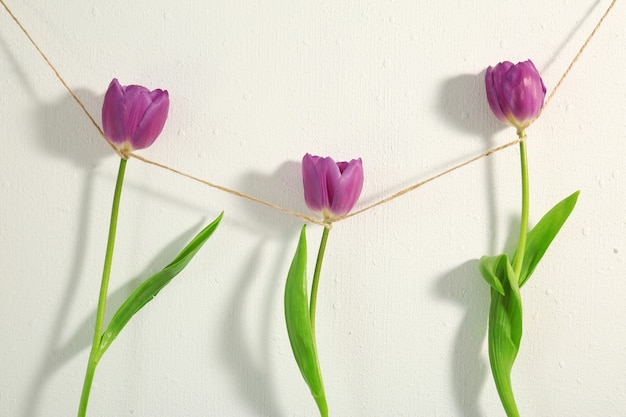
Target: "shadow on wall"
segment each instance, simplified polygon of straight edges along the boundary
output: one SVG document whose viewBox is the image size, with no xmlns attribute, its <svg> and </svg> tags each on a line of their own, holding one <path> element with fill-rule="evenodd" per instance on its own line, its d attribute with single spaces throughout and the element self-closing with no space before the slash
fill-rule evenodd
<svg viewBox="0 0 626 417">
<path fill-rule="evenodd" d="M 470 260 L 437 279 L 435 291 L 437 296 L 458 303 L 465 311 L 465 315 L 458 329 L 454 343 L 451 380 L 453 388 L 457 410 L 462 411 L 462 415 L 468 417 L 481 417 L 485 415 L 479 405 L 479 398 L 489 372 L 489 365 L 481 353 L 487 331 L 490 300 L 489 286 L 483 280 L 479 273 L 478 260 Z"/>
<path fill-rule="evenodd" d="M 593 5 L 591 5 L 583 17 L 579 20 L 565 37 L 561 43 L 557 48 L 555 52 L 545 65 L 541 68 L 540 73 L 542 73 L 548 70 L 570 42 L 578 30 L 591 15 L 594 10 L 601 2 L 601 0 L 597 0 Z"/>
<path fill-rule="evenodd" d="M 42 103 L 33 118 L 39 122 L 38 146 L 53 157 L 69 159 L 84 175 L 81 189 L 77 190 L 82 196 L 77 215 L 72 221 L 76 227 L 77 233 L 74 251 L 71 258 L 75 260 L 69 273 L 63 298 L 58 303 L 59 308 L 52 321 L 53 325 L 46 342 L 46 354 L 34 375 L 22 415 L 26 417 L 33 417 L 38 414 L 38 405 L 43 391 L 50 377 L 66 363 L 91 345 L 96 310 L 91 311 L 66 343 L 61 340 L 60 335 L 64 334 L 70 312 L 76 301 L 77 291 L 84 273 L 85 250 L 90 240 L 88 235 L 94 191 L 95 168 L 104 157 L 114 153 L 73 99 L 68 95 L 64 95 L 62 99 L 50 104 Z M 154 257 L 149 266 L 139 275 L 117 290 L 109 294 L 105 324 L 115 311 L 132 291 L 151 273 L 161 268 L 179 252 L 197 232 L 200 224 L 183 233 Z M 103 95 L 97 95 L 85 90 L 76 90 L 77 94 L 92 114 L 99 115 L 99 111 L 93 110 L 100 107 L 103 100 Z M 154 192 L 157 198 L 173 199 L 169 196 Z M 113 184 L 109 191 L 113 196 Z M 108 221 L 107 217 L 97 221 Z M 122 200 L 121 215 L 124 211 Z M 93 299 L 97 299 L 96 292 Z M 79 401 L 77 396 L 76 407 Z"/>
<path fill-rule="evenodd" d="M 44 104 L 38 110 L 34 118 L 40 122 L 39 145 L 44 151 L 53 156 L 69 160 L 79 167 L 86 169 L 91 169 L 99 163 L 104 157 L 114 155 L 114 152 L 71 96 L 67 92 L 60 101 L 50 104 Z M 99 121 L 104 94 L 97 95 L 85 89 L 79 89 L 74 91 L 92 115 Z"/>
<path fill-rule="evenodd" d="M 487 100 L 485 86 L 485 69 L 481 73 L 473 75 L 469 74 L 461 75 L 444 81 L 440 89 L 439 111 L 444 120 L 460 131 L 484 138 L 483 153 L 497 146 L 494 140 L 494 135 L 499 131 L 506 128 L 492 113 Z M 488 249 L 490 253 L 497 253 L 496 243 L 498 239 L 497 231 L 498 219 L 498 214 L 496 198 L 496 186 L 493 159 L 493 156 L 486 157 L 485 185 L 487 192 L 487 200 L 489 223 L 488 228 L 490 237 Z"/>
<path fill-rule="evenodd" d="M 89 349 L 91 345 L 96 314 L 96 309 L 90 312 L 86 318 L 78 327 L 68 341 L 62 344 L 60 338 L 66 324 L 71 305 L 74 301 L 78 282 L 82 271 L 82 263 L 77 262 L 80 266 L 72 271 L 69 279 L 69 283 L 66 295 L 59 305 L 61 306 L 54 321 L 54 325 L 47 342 L 47 355 L 43 360 L 29 390 L 29 397 L 25 403 L 27 407 L 22 415 L 26 417 L 33 417 L 38 415 L 37 408 L 42 392 L 49 378 L 66 363 L 72 359 L 81 352 Z M 138 285 L 155 272 L 161 269 L 178 254 L 183 247 L 193 238 L 204 221 L 203 220 L 196 225 L 183 233 L 158 253 L 144 270 L 121 287 L 114 291 L 109 293 L 107 300 L 107 308 L 105 316 L 105 328 L 115 312 Z M 93 293 L 93 299 L 97 300 L 97 293 Z M 76 407 L 78 407 L 79 397 L 76 397 Z M 88 213 L 90 209 L 86 208 L 82 213 Z M 86 230 L 82 226 L 79 231 Z M 79 246 L 76 250 L 82 252 Z M 123 337 L 124 332 L 118 337 Z M 88 219 L 87 214 L 83 218 Z"/>
<path fill-rule="evenodd" d="M 436 293 L 439 297 L 450 300 L 461 305 L 466 313 L 458 329 L 454 343 L 451 380 L 457 409 L 462 411 L 463 415 L 469 417 L 479 417 L 484 415 L 479 405 L 479 398 L 489 372 L 489 365 L 481 353 L 487 331 L 490 296 L 489 287 L 484 283 L 479 271 L 478 260 L 470 260 L 444 275 L 437 282 Z M 506 127 L 492 115 L 486 96 L 485 85 L 485 70 L 478 74 L 464 74 L 444 81 L 440 88 L 438 110 L 445 122 L 463 133 L 483 138 L 483 153 L 495 147 L 494 135 Z M 498 222 L 496 197 L 494 192 L 487 192 L 487 201 L 490 232 L 488 246 L 490 253 L 495 253 L 498 237 L 496 233 Z M 495 177 L 492 157 L 486 157 L 485 186 L 488 191 L 495 191 Z"/>
<path fill-rule="evenodd" d="M 64 298 L 58 302 L 59 309 L 55 316 L 46 344 L 48 353 L 41 363 L 28 392 L 29 398 L 25 401 L 26 407 L 22 415 L 28 417 L 36 415 L 39 400 L 48 378 L 81 350 L 90 344 L 92 335 L 88 335 L 89 326 L 95 319 L 85 323 L 65 346 L 60 346 L 60 337 L 67 323 L 69 312 L 76 297 L 76 292 L 84 268 L 85 250 L 89 239 L 88 235 L 94 178 L 94 166 L 105 156 L 111 153 L 111 149 L 92 126 L 88 119 L 69 95 L 64 95 L 60 101 L 49 104 L 41 102 L 28 82 L 27 77 L 23 76 L 25 88 L 40 105 L 33 117 L 39 124 L 38 145 L 45 152 L 54 156 L 68 159 L 84 172 L 81 205 L 78 210 L 77 227 L 78 234 L 73 255 L 74 262 L 68 278 Z M 93 109 L 103 98 L 85 90 L 79 90 L 78 94 L 88 107 Z M 22 75 L 21 69 L 16 65 L 16 71 Z M 95 311 L 90 317 L 95 318 Z"/>
<path fill-rule="evenodd" d="M 282 163 L 274 173 L 270 175 L 254 172 L 250 172 L 243 176 L 239 186 L 242 192 L 299 213 L 314 215 L 305 204 L 300 161 L 287 161 Z M 285 229 L 291 229 L 295 227 L 299 227 L 303 224 L 303 220 L 263 205 L 252 202 L 245 202 L 251 229 L 262 227 L 259 234 L 275 237 L 283 238 L 285 234 Z"/>
<path fill-rule="evenodd" d="M 485 78 L 486 68 L 478 74 L 463 74 L 446 80 L 440 85 L 438 108 L 439 114 L 447 124 L 452 126 L 461 132 L 475 136 L 480 136 L 487 139 L 492 137 L 499 131 L 507 127 L 493 116 L 487 100 L 485 88 Z"/>
<path fill-rule="evenodd" d="M 283 415 L 278 404 L 276 383 L 272 376 L 274 367 L 272 358 L 276 356 L 276 340 L 283 340 L 289 352 L 289 340 L 275 337 L 277 330 L 272 328 L 272 323 L 276 323 L 276 314 L 283 314 L 282 303 L 285 279 L 295 246 L 292 245 L 304 221 L 274 209 L 255 203 L 246 201 L 248 230 L 262 237 L 251 252 L 250 259 L 243 267 L 240 277 L 228 303 L 229 309 L 224 320 L 221 340 L 223 341 L 222 351 L 223 359 L 235 378 L 242 399 L 250 408 L 262 415 L 279 417 Z M 289 161 L 284 163 L 270 176 L 252 172 L 245 175 L 239 186 L 243 192 L 298 212 L 308 213 L 303 196 L 300 162 Z M 279 255 L 273 260 L 263 255 L 265 243 L 269 240 L 274 240 L 280 243 Z M 247 308 L 249 297 L 262 300 L 261 310 L 256 312 L 250 317 L 251 309 Z M 257 344 L 251 341 L 255 338 L 248 333 L 249 323 L 253 323 L 254 328 L 259 330 L 260 339 Z M 267 284 L 263 291 L 252 293 L 251 288 L 259 286 L 255 280 L 260 280 Z M 270 263 L 269 277 L 261 277 L 258 270 L 265 270 L 263 263 Z M 307 389 L 304 383 L 301 389 Z"/>
</svg>

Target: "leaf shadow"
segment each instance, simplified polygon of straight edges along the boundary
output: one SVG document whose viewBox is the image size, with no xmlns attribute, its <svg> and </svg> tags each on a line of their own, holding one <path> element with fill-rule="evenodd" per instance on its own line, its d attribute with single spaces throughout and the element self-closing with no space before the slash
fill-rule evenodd
<svg viewBox="0 0 626 417">
<path fill-rule="evenodd" d="M 46 103 L 31 82 L 28 73 L 4 39 L 0 35 L 0 46 L 6 53 L 9 62 L 26 92 L 36 105 L 33 117 L 36 121 L 38 130 L 37 144 L 44 152 L 70 160 L 83 171 L 82 186 L 82 197 L 79 209 L 76 242 L 74 250 L 75 260 L 70 271 L 65 291 L 45 345 L 49 347 L 48 353 L 39 367 L 27 393 L 28 399 L 25 403 L 23 415 L 27 417 L 34 416 L 46 381 L 67 359 L 59 357 L 57 351 L 59 336 L 66 325 L 69 313 L 84 266 L 86 244 L 89 239 L 88 233 L 89 215 L 92 202 L 92 191 L 94 180 L 94 168 L 108 146 L 103 139 L 97 143 L 93 140 L 88 140 L 94 136 L 87 133 L 89 121 L 81 112 L 79 107 L 69 95 L 65 95 L 58 101 Z M 92 111 L 100 100 L 96 95 L 82 89 L 79 93 Z M 68 123 L 68 120 L 83 121 L 79 123 Z"/>
<path fill-rule="evenodd" d="M 452 364 L 453 372 L 452 377 L 456 406 L 463 411 L 463 415 L 469 417 L 479 417 L 484 416 L 478 403 L 483 386 L 490 369 L 482 354 L 482 347 L 487 333 L 490 303 L 490 286 L 484 282 L 479 270 L 479 260 L 474 259 L 465 262 L 456 268 L 441 276 L 437 281 L 435 289 L 436 295 L 459 304 L 465 310 L 465 314 L 456 334 Z M 512 254 L 515 250 L 518 233 L 519 218 L 514 216 L 510 221 L 508 236 L 504 251 L 499 253 L 507 253 Z"/>
<path fill-rule="evenodd" d="M 24 417 L 33 417 L 37 415 L 37 407 L 43 390 L 49 378 L 69 361 L 91 345 L 97 308 L 91 312 L 66 341 L 61 341 L 60 336 L 66 324 L 70 303 L 75 297 L 75 286 L 70 285 L 61 306 L 53 329 L 47 343 L 48 348 L 46 356 L 43 360 L 29 390 L 29 394 L 23 414 Z M 169 262 L 162 259 L 172 260 L 179 252 L 194 236 L 202 221 L 183 233 L 158 253 L 143 271 L 119 288 L 109 293 L 107 300 L 107 307 L 105 315 L 105 328 L 115 312 L 138 285 L 152 274 L 165 266 Z M 82 263 L 79 269 L 73 270 L 70 282 L 75 283 L 82 269 Z"/>
<path fill-rule="evenodd" d="M 467 417 L 481 417 L 485 415 L 481 409 L 478 401 L 489 371 L 489 365 L 485 360 L 482 354 L 482 349 L 487 331 L 490 294 L 488 285 L 483 282 L 478 269 L 478 260 L 470 260 L 443 275 L 437 280 L 435 290 L 436 295 L 460 305 L 464 309 L 465 314 L 456 334 L 452 359 L 452 368 L 451 381 L 454 388 L 454 395 L 457 408 L 463 411 L 463 415 Z"/>
<path fill-rule="evenodd" d="M 230 307 L 224 320 L 222 353 L 224 362 L 228 365 L 236 379 L 240 394 L 250 407 L 265 416 L 279 417 L 283 415 L 278 405 L 276 384 L 272 376 L 272 359 L 273 355 L 272 324 L 275 320 L 276 303 L 281 300 L 284 278 L 286 278 L 285 259 L 290 259 L 290 243 L 297 234 L 302 224 L 301 220 L 265 206 L 250 202 L 247 206 L 249 223 L 248 230 L 261 236 L 246 264 L 242 268 L 241 275 L 228 304 Z M 302 213 L 306 211 L 301 182 L 300 163 L 293 161 L 286 161 L 271 176 L 249 171 L 242 179 L 240 187 L 243 192 Z M 247 328 L 246 299 L 251 296 L 263 297 L 262 309 L 255 317 L 255 328 L 259 329 L 261 340 L 255 344 L 250 343 L 250 335 L 246 333 Z M 267 283 L 262 294 L 251 291 L 256 279 L 263 279 L 257 271 L 262 268 L 260 263 L 273 261 L 268 278 L 262 280 Z M 279 255 L 273 260 L 263 256 L 263 249 L 268 239 L 280 242 Z"/>
<path fill-rule="evenodd" d="M 27 399 L 23 408 L 23 417 L 33 417 L 38 414 L 37 410 L 44 388 L 51 376 L 86 347 L 90 346 L 95 318 L 95 309 L 66 341 L 60 339 L 68 322 L 70 312 L 76 300 L 76 292 L 84 272 L 85 251 L 90 240 L 89 229 L 91 208 L 95 194 L 94 185 L 96 177 L 96 168 L 103 158 L 113 154 L 111 148 L 69 94 L 64 94 L 60 99 L 50 102 L 45 102 L 38 97 L 37 92 L 30 84 L 28 78 L 17 61 L 9 53 L 16 70 L 27 91 L 37 104 L 33 117 L 37 122 L 38 133 L 35 144 L 45 153 L 54 158 L 65 159 L 77 167 L 84 177 L 80 189 L 81 196 L 76 225 L 77 234 L 73 254 L 74 261 L 68 275 L 66 289 L 55 316 L 52 320 L 53 325 L 45 343 L 46 353 L 35 373 L 29 388 L 26 392 Z M 110 302 L 107 315 L 107 321 L 113 315 L 112 306 L 118 307 L 125 298 L 140 281 L 140 275 L 109 295 Z M 75 92 L 92 115 L 97 114 L 104 97 L 85 89 L 76 89 Z M 204 212 L 205 208 L 182 203 L 165 193 L 139 188 L 144 193 Z M 165 248 L 154 260 L 145 272 L 150 271 L 160 258 L 172 251 Z M 185 233 L 168 247 L 173 249 L 192 232 Z M 124 188 L 138 188 L 129 182 Z"/>
<path fill-rule="evenodd" d="M 279 417 L 283 415 L 278 406 L 276 384 L 272 376 L 272 351 L 271 325 L 273 317 L 273 308 L 280 292 L 276 284 L 268 285 L 263 295 L 266 300 L 262 309 L 257 316 L 259 332 L 261 339 L 257 344 L 250 343 L 251 337 L 246 332 L 246 300 L 250 295 L 261 296 L 257 293 L 251 294 L 251 285 L 262 259 L 264 240 L 260 240 L 256 246 L 251 257 L 243 267 L 240 278 L 228 304 L 230 308 L 227 314 L 222 332 L 222 353 L 224 361 L 229 367 L 235 377 L 240 395 L 250 407 L 265 416 Z M 277 267 L 273 268 L 272 277 L 278 277 L 281 264 L 276 262 Z"/>
</svg>

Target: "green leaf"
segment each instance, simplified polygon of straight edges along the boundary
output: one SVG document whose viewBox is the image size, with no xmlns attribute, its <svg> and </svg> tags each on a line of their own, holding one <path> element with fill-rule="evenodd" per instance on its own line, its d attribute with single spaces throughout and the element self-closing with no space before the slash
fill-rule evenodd
<svg viewBox="0 0 626 417">
<path fill-rule="evenodd" d="M 503 284 L 499 277 L 504 276 L 504 271 L 501 269 L 506 267 L 504 263 L 508 261 L 506 255 L 500 255 L 496 256 L 482 256 L 479 262 L 479 268 L 482 276 L 489 285 L 499 293 L 504 296 L 505 294 Z"/>
<path fill-rule="evenodd" d="M 528 233 L 525 252 L 519 279 L 520 289 L 532 274 L 548 248 L 575 207 L 579 193 L 577 190 L 576 192 L 567 197 L 557 204 L 548 212 L 543 217 L 532 230 Z"/>
<path fill-rule="evenodd" d="M 512 389 L 510 374 L 519 349 L 522 333 L 522 306 L 517 277 L 506 255 L 499 255 L 497 261 L 491 263 L 497 267 L 492 271 L 496 274 L 496 280 L 502 284 L 503 294 L 492 287 L 491 291 L 491 301 L 489 319 L 489 327 L 488 338 L 490 363 L 495 383 L 504 408 L 508 416 L 519 416 Z"/>
<path fill-rule="evenodd" d="M 99 360 L 110 345 L 133 316 L 146 304 L 150 301 L 179 273 L 183 270 L 203 245 L 216 229 L 222 219 L 223 211 L 215 220 L 195 236 L 193 240 L 162 270 L 148 278 L 134 290 L 120 307 L 114 315 L 102 336 L 98 352 L 97 360 Z"/>
<path fill-rule="evenodd" d="M 310 389 L 322 416 L 328 416 L 328 411 L 316 347 L 316 343 L 311 324 L 310 319 L 306 270 L 307 261 L 306 226 L 303 225 L 297 249 L 290 267 L 286 283 L 284 300 L 285 316 L 287 329 L 293 353 L 302 375 Z"/>
</svg>

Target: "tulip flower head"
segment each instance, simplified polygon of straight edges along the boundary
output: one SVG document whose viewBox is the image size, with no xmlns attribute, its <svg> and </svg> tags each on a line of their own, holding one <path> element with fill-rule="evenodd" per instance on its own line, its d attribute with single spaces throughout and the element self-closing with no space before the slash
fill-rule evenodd
<svg viewBox="0 0 626 417">
<path fill-rule="evenodd" d="M 544 102 L 546 90 L 538 71 L 530 59 L 516 64 L 507 61 L 499 63 L 493 69 L 490 65 L 486 70 L 485 81 L 487 98 L 491 109 L 496 117 L 503 122 L 516 128 L 518 135 L 522 136 L 525 129 L 538 117 Z"/>
<path fill-rule="evenodd" d="M 360 195 L 363 184 L 363 171 L 361 158 L 346 162 L 335 162 L 331 157 L 322 157 L 306 154 L 302 161 L 302 171 L 305 201 L 308 207 L 315 212 L 321 213 L 325 220 L 331 221 L 347 214 L 355 205 Z"/>
<path fill-rule="evenodd" d="M 142 86 L 137 85 L 121 86 L 117 79 L 113 79 L 110 84 L 105 95 L 102 111 L 102 118 L 103 130 L 108 140 L 123 152 L 128 152 L 149 147 L 161 132 L 167 118 L 169 107 L 169 96 L 167 91 L 159 89 L 151 91 Z"/>
</svg>

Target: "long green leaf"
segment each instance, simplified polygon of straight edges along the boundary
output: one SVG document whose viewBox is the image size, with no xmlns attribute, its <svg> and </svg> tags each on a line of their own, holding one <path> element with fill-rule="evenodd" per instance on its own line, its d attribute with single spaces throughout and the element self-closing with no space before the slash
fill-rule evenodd
<svg viewBox="0 0 626 417">
<path fill-rule="evenodd" d="M 532 274 L 553 240 L 556 236 L 575 207 L 579 193 L 577 190 L 576 192 L 565 198 L 546 213 L 536 226 L 528 233 L 525 252 L 519 279 L 520 289 Z"/>
<path fill-rule="evenodd" d="M 322 416 L 328 416 L 328 410 L 319 363 L 314 335 L 311 327 L 308 298 L 308 288 L 306 272 L 307 254 L 306 236 L 305 232 L 306 226 L 303 225 L 297 249 L 290 267 L 286 283 L 284 301 L 286 325 L 293 353 L 302 375 L 310 389 Z"/>
<path fill-rule="evenodd" d="M 99 360 L 110 345 L 133 316 L 146 304 L 150 301 L 179 273 L 183 270 L 203 245 L 216 229 L 222 219 L 223 213 L 221 213 L 215 220 L 195 236 L 193 240 L 162 270 L 148 278 L 134 290 L 116 312 L 110 322 L 101 339 L 97 359 Z"/>
<path fill-rule="evenodd" d="M 522 333 L 522 307 L 517 278 L 507 256 L 503 254 L 498 256 L 496 260 L 488 264 L 493 268 L 490 272 L 503 286 L 504 295 L 492 287 L 491 292 L 491 298 L 488 339 L 490 363 L 494 379 L 501 401 L 508 417 L 515 417 L 519 416 L 513 393 L 511 382 L 511 371 L 519 349 Z"/>
</svg>

